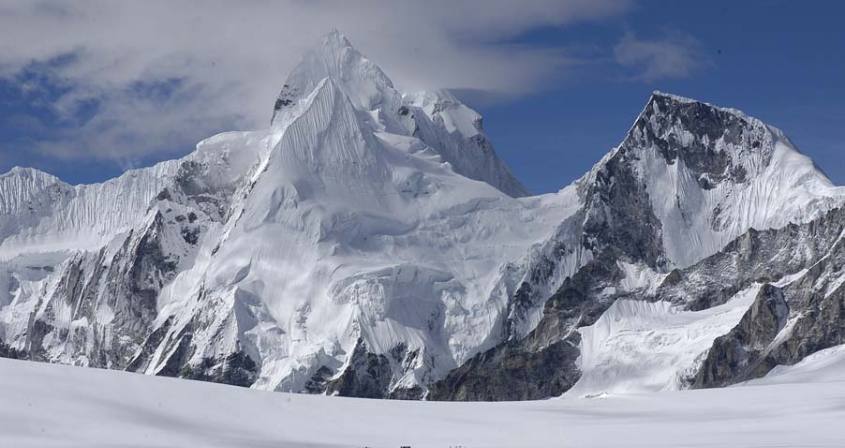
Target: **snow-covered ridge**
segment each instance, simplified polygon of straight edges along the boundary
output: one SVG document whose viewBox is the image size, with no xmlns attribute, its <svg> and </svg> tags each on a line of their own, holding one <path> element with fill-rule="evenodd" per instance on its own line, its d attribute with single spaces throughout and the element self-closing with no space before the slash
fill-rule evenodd
<svg viewBox="0 0 845 448">
<path fill-rule="evenodd" d="M 23 252 L 96 248 L 115 235 L 126 230 L 144 215 L 151 199 L 159 193 L 169 178 L 175 174 L 176 166 L 175 162 L 165 162 L 148 169 L 130 171 L 117 178 L 100 184 L 71 186 L 52 176 L 33 170 L 15 169 L 0 178 L 0 205 L 4 212 L 0 218 L 0 259 L 6 259 Z"/>
<path fill-rule="evenodd" d="M 266 131 L 252 132 L 226 132 L 199 142 L 195 151 L 181 159 L 162 162 L 147 168 L 129 170 L 120 176 L 101 183 L 72 186 L 49 174 L 29 168 L 14 168 L 0 178 L 0 260 L 12 258 L 22 253 L 95 249 L 107 243 L 116 236 L 129 230 L 145 216 L 153 200 L 166 189 L 183 180 L 179 175 L 198 177 L 185 167 L 195 166 L 203 168 L 205 187 L 216 190 L 225 189 L 240 181 L 249 169 L 258 163 L 261 152 L 268 142 L 259 142 L 269 135 Z"/>
</svg>

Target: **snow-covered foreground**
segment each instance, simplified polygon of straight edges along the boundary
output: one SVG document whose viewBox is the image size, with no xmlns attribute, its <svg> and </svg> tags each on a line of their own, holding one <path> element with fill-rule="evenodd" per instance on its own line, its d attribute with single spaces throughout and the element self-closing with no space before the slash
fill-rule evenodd
<svg viewBox="0 0 845 448">
<path fill-rule="evenodd" d="M 340 398 L 265 392 L 220 385 L 109 371 L 0 359 L 0 447 L 96 446 L 113 447 L 394 447 L 589 447 L 841 447 L 845 432 L 845 349 L 835 348 L 814 355 L 795 367 L 776 369 L 777 380 L 766 379 L 726 389 L 612 396 L 601 399 L 561 399 L 536 402 L 478 403 L 407 402 Z M 790 381 L 791 376 L 803 382 Z"/>
</svg>

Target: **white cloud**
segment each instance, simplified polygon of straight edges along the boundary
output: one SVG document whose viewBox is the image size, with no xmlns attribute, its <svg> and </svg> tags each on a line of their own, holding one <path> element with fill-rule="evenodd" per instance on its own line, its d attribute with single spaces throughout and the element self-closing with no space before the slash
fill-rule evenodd
<svg viewBox="0 0 845 448">
<path fill-rule="evenodd" d="M 159 151 L 179 151 L 199 138 L 219 129 L 262 127 L 267 124 L 275 95 L 288 71 L 296 64 L 302 52 L 333 27 L 343 31 L 359 49 L 381 65 L 400 87 L 412 89 L 434 87 L 482 89 L 512 96 L 531 92 L 569 63 L 562 49 L 508 45 L 503 42 L 519 33 L 543 26 L 563 26 L 578 21 L 595 20 L 619 14 L 628 8 L 627 0 L 545 0 L 526 2 L 503 0 L 364 1 L 174 0 L 150 0 L 141 2 L 94 0 L 62 3 L 42 1 L 0 1 L 0 76 L 13 76 L 32 63 L 48 61 L 67 54 L 74 57 L 49 67 L 49 78 L 69 89 L 51 105 L 61 118 L 74 121 L 82 109 L 96 103 L 94 115 L 77 126 L 70 126 L 38 145 L 40 151 L 56 157 L 84 157 L 122 160 L 131 165 L 132 160 Z M 171 95 L 148 95 L 157 88 L 168 88 Z"/>
<path fill-rule="evenodd" d="M 703 55 L 700 49 L 700 44 L 692 37 L 684 34 L 674 33 L 660 39 L 648 40 L 639 38 L 632 34 L 626 34 L 614 48 L 614 58 L 617 63 L 634 71 L 634 78 L 646 81 L 653 81 L 662 79 L 679 78 L 687 77 L 696 70 L 707 65 L 708 61 Z"/>
</svg>

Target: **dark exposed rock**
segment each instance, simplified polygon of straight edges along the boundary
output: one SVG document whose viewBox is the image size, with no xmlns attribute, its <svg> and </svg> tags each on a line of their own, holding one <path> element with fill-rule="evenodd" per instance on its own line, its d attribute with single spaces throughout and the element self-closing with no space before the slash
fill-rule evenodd
<svg viewBox="0 0 845 448">
<path fill-rule="evenodd" d="M 172 198 L 170 191 L 166 188 L 164 188 L 156 197 L 157 201 L 171 200 Z"/>
<path fill-rule="evenodd" d="M 422 387 L 418 386 L 414 386 L 410 388 L 403 388 L 399 387 L 392 390 L 386 398 L 398 400 L 420 400 L 426 397 L 427 391 Z"/>
<path fill-rule="evenodd" d="M 327 390 L 329 382 L 334 375 L 334 371 L 330 368 L 322 365 L 306 383 L 304 388 L 305 392 L 312 394 L 319 394 L 323 393 Z"/>
<path fill-rule="evenodd" d="M 383 398 L 387 396 L 392 376 L 392 371 L 389 359 L 384 355 L 379 355 L 369 352 L 366 343 L 359 339 L 352 354 L 347 367 L 341 375 L 327 384 L 326 393 L 343 396 L 350 396 L 366 398 Z"/>
<path fill-rule="evenodd" d="M 654 268 L 664 266 L 666 262 L 663 255 L 661 223 L 653 213 L 650 203 L 649 195 L 643 182 L 634 171 L 629 159 L 637 157 L 634 151 L 622 148 L 597 171 L 594 182 L 587 188 L 585 206 L 586 213 L 583 228 L 582 245 L 595 253 L 610 249 L 633 260 L 639 260 Z"/>
<path fill-rule="evenodd" d="M 18 350 L 11 347 L 2 341 L 0 341 L 0 358 L 17 359 L 28 359 L 28 356 L 26 352 L 22 350 Z"/>
<path fill-rule="evenodd" d="M 705 189 L 712 189 L 716 184 L 726 179 L 736 183 L 744 183 L 748 174 L 743 167 L 735 164 L 730 152 L 716 150 L 716 142 L 721 139 L 730 144 L 761 150 L 758 131 L 754 125 L 740 115 L 699 102 L 680 100 L 668 95 L 654 93 L 623 145 L 638 147 L 647 147 L 653 144 L 668 163 L 673 164 L 678 158 L 695 173 L 701 187 Z"/>
<path fill-rule="evenodd" d="M 165 254 L 161 245 L 161 240 L 166 224 L 162 215 L 157 213 L 149 225 L 140 232 L 131 231 L 114 255 L 108 255 L 105 248 L 97 252 L 80 254 L 70 259 L 64 267 L 55 289 L 38 312 L 31 314 L 25 350 L 32 359 L 51 361 L 43 346 L 47 334 L 67 342 L 66 347 L 71 357 L 85 357 L 90 365 L 98 367 L 124 369 L 130 366 L 144 340 L 148 338 L 157 313 L 157 298 L 161 288 L 176 275 L 177 263 Z M 71 321 L 86 319 L 90 327 L 76 327 L 71 331 L 67 324 L 57 325 L 54 310 L 57 301 L 62 301 L 72 310 Z M 106 307 L 114 314 L 107 331 L 96 315 L 101 307 Z"/>
<path fill-rule="evenodd" d="M 202 229 L 197 228 L 193 228 L 183 227 L 180 232 L 184 240 L 188 243 L 193 245 L 197 244 L 199 240 L 199 235 Z"/>
<path fill-rule="evenodd" d="M 169 353 L 164 363 L 157 371 L 155 375 L 173 377 L 182 376 L 188 378 L 197 378 L 190 369 L 185 371 L 188 361 L 192 355 L 194 350 L 191 344 L 193 337 L 192 328 L 186 325 L 179 333 L 176 338 L 171 339 L 165 349 L 165 353 Z M 203 367 L 199 369 L 200 375 L 206 371 Z"/>
<path fill-rule="evenodd" d="M 305 391 L 309 393 L 370 398 L 381 398 L 405 400 L 417 400 L 425 397 L 426 389 L 419 386 L 408 388 L 393 386 L 403 373 L 413 370 L 420 350 L 411 350 L 403 343 L 396 344 L 387 354 L 376 354 L 371 352 L 364 341 L 359 339 L 344 369 L 338 372 L 327 366 L 321 366 L 305 384 Z"/>
<path fill-rule="evenodd" d="M 295 103 L 299 94 L 297 89 L 287 84 L 284 84 L 274 104 L 273 112 L 271 120 L 271 124 L 274 122 L 278 112 L 285 108 L 289 107 Z"/>
<path fill-rule="evenodd" d="M 766 164 L 771 146 L 756 124 L 737 114 L 698 103 L 655 94 L 620 147 L 577 186 L 584 208 L 572 216 L 566 228 L 576 236 L 543 248 L 508 301 L 501 324 L 500 343 L 475 356 L 426 389 L 421 386 L 395 387 L 397 380 L 412 369 L 426 353 L 400 344 L 383 354 L 374 353 L 359 339 L 342 371 L 330 363 L 314 371 L 305 385 L 306 392 L 375 398 L 451 400 L 512 400 L 545 398 L 566 392 L 578 380 L 579 328 L 593 323 L 618 298 L 669 301 L 695 311 L 723 304 L 741 290 L 756 283 L 765 284 L 737 326 L 716 340 L 688 384 L 694 387 L 716 387 L 763 375 L 776 364 L 791 364 L 820 349 L 845 342 L 845 287 L 834 282 L 843 276 L 845 256 L 839 237 L 845 224 L 845 212 L 836 209 L 812 223 L 762 231 L 750 230 L 710 257 L 684 269 L 675 269 L 666 259 L 660 220 L 655 215 L 642 173 L 633 168 L 643 157 L 657 156 L 660 162 L 687 166 L 702 189 L 714 189 L 724 182 L 745 183 L 751 174 L 735 160 L 741 151 L 758 151 Z M 176 331 L 172 319 L 156 328 L 157 299 L 163 287 L 175 277 L 181 262 L 162 247 L 162 233 L 168 229 L 192 246 L 197 244 L 208 220 L 223 221 L 229 211 L 228 192 L 214 188 L 210 167 L 192 160 L 181 164 L 172 184 L 156 195 L 168 212 L 181 208 L 171 222 L 158 213 L 149 227 L 132 230 L 115 255 L 102 251 L 80 255 L 63 264 L 54 295 L 30 316 L 24 351 L 17 351 L 0 341 L 0 355 L 48 360 L 43 341 L 51 338 L 63 341 L 96 366 L 147 372 L 159 348 L 164 354 L 156 366 L 158 374 L 247 386 L 254 384 L 261 366 L 240 345 L 233 353 L 202 357 L 194 345 L 202 331 L 216 331 L 207 314 Z M 616 291 L 624 275 L 618 262 L 641 264 L 667 276 L 654 291 Z M 550 295 L 551 279 L 557 282 L 562 259 L 579 255 L 578 270 Z M 70 307 L 72 319 L 90 318 L 91 329 L 62 325 L 56 318 L 59 304 Z M 464 140 L 474 151 L 493 152 L 492 146 L 482 133 Z M 720 206 L 715 206 L 710 226 L 716 231 L 730 225 Z M 274 107 L 275 112 L 294 103 L 295 93 L 286 85 Z M 102 303 L 115 313 L 107 328 L 94 319 Z M 412 109 L 404 105 L 397 111 L 404 121 L 415 120 Z M 430 332 L 442 324 L 442 309 L 428 323 Z M 543 309 L 538 323 L 529 332 L 523 324 Z M 216 299 L 200 295 L 198 301 L 212 310 L 230 310 L 205 303 Z M 806 269 L 796 282 L 771 284 Z M 414 134 L 426 135 L 425 121 L 414 122 Z M 681 219 L 689 223 L 696 217 L 681 209 Z M 716 143 L 734 145 L 726 151 Z M 680 208 L 681 194 L 673 198 Z"/>
<path fill-rule="evenodd" d="M 716 339 L 702 365 L 693 379 L 691 386 L 696 388 L 725 386 L 732 383 L 764 374 L 773 367 L 770 360 L 765 357 L 765 352 L 784 325 L 789 312 L 788 306 L 780 289 L 767 284 L 762 287 L 751 306 L 741 319 L 738 325 L 727 334 Z"/>
<path fill-rule="evenodd" d="M 522 343 L 512 342 L 495 347 L 474 357 L 454 371 L 450 372 L 446 378 L 432 385 L 427 399 L 433 400 L 482 401 L 500 401 L 537 399 L 560 395 L 574 385 L 581 375 L 575 364 L 578 353 L 579 334 L 574 332 L 569 338 L 555 342 L 536 351 L 528 351 Z"/>
<path fill-rule="evenodd" d="M 248 387 L 254 383 L 258 375 L 258 366 L 248 355 L 241 351 L 230 354 L 225 358 L 221 372 L 218 377 L 214 377 L 214 381 L 239 386 Z"/>
<path fill-rule="evenodd" d="M 178 376 L 183 378 L 246 387 L 251 386 L 257 378 L 258 368 L 254 361 L 244 353 L 239 351 L 230 354 L 221 359 L 207 357 L 202 359 L 199 365 L 186 364 L 179 370 L 178 374 L 170 375 L 171 370 L 167 370 L 167 376 Z"/>
<path fill-rule="evenodd" d="M 213 221 L 220 222 L 226 220 L 232 194 L 236 191 L 233 186 L 220 186 L 215 183 L 214 176 L 206 164 L 189 160 L 181 163 L 174 179 L 174 191 L 171 199 L 188 207 L 202 212 Z M 192 211 L 188 215 L 189 222 L 193 223 L 191 219 L 191 214 L 197 219 L 196 213 Z"/>
<path fill-rule="evenodd" d="M 164 323 L 153 331 L 146 339 L 142 345 L 141 349 L 135 354 L 133 358 L 126 367 L 126 371 L 140 372 L 146 369 L 150 362 L 156 350 L 165 338 L 173 323 L 173 317 L 169 317 Z"/>
<path fill-rule="evenodd" d="M 780 229 L 761 231 L 751 229 L 728 244 L 719 252 L 689 267 L 670 274 L 671 280 L 667 277 L 650 300 L 665 300 L 685 305 L 689 310 L 699 310 L 722 304 L 737 292 L 754 283 L 773 282 L 813 264 L 829 251 L 845 227 L 845 209 L 832 209 L 818 219 L 803 225 L 790 224 Z"/>
</svg>

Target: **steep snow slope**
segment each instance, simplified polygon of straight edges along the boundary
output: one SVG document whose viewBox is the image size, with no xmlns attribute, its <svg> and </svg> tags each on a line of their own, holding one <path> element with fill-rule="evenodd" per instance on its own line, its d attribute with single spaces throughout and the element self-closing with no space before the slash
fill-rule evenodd
<svg viewBox="0 0 845 448">
<path fill-rule="evenodd" d="M 212 384 L 141 376 L 119 372 L 0 360 L 0 390 L 5 404 L 0 409 L 0 445 L 19 447 L 110 447 L 121 446 L 176 447 L 400 447 L 582 447 L 781 447 L 788 446 L 839 447 L 845 435 L 841 422 L 845 415 L 842 403 L 845 396 L 844 371 L 840 368 L 819 371 L 799 383 L 750 386 L 724 389 L 617 396 L 594 400 L 572 399 L 514 403 L 440 403 L 354 399 L 259 392 Z"/>
<path fill-rule="evenodd" d="M 0 259 L 0 297 L 7 306 L 0 311 L 0 333 L 5 344 L 26 352 L 35 359 L 123 369 L 149 333 L 151 324 L 157 313 L 157 297 L 162 287 L 181 271 L 193 266 L 197 247 L 227 219 L 227 208 L 232 196 L 267 145 L 268 132 L 222 134 L 199 143 L 195 152 L 182 160 L 165 162 L 144 170 L 131 171 L 116 179 L 102 184 L 72 187 L 59 183 L 47 185 L 30 184 L 29 193 L 18 195 L 27 198 L 56 198 L 51 192 L 60 189 L 68 194 L 41 208 L 38 214 L 16 222 L 19 231 L 0 243 L 5 260 Z M 2 180 L 14 186 L 15 178 L 32 176 L 33 170 L 14 170 Z M 26 199 L 23 206 L 36 208 L 37 199 Z"/>
</svg>

